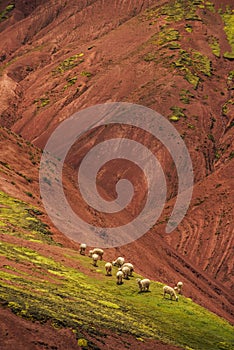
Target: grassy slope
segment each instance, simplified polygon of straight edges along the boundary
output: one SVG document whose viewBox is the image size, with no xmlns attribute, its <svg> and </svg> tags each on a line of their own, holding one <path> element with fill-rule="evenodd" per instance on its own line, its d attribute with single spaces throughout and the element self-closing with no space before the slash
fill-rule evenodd
<svg viewBox="0 0 234 350">
<path fill-rule="evenodd" d="M 115 282 L 115 269 L 112 277 L 104 277 L 104 261 L 98 263 L 98 267 L 95 271 L 88 257 L 81 256 L 75 251 L 57 247 L 62 257 L 59 261 L 49 255 L 45 256 L 40 253 L 42 245 L 57 245 L 51 238 L 50 233 L 40 220 L 40 212 L 24 203 L 0 192 L 0 231 L 1 235 L 0 250 L 0 299 L 3 305 L 7 305 L 14 313 L 32 320 L 37 320 L 44 322 L 51 320 L 54 326 L 72 328 L 78 339 L 82 338 L 82 329 L 91 334 L 103 333 L 101 329 L 108 328 L 118 333 L 127 332 L 142 340 L 142 338 L 153 338 L 178 345 L 186 349 L 232 349 L 233 336 L 232 328 L 227 322 L 194 303 L 189 299 L 181 296 L 178 303 L 162 299 L 162 283 L 152 282 L 150 293 L 139 293 L 135 279 L 136 275 L 121 286 L 117 286 Z M 91 276 L 69 266 L 68 262 L 80 262 L 83 271 L 90 272 L 91 267 L 94 271 Z M 28 248 L 29 241 L 36 242 L 37 249 Z M 7 238 L 11 235 L 15 235 L 14 244 L 10 243 Z M 63 257 L 65 262 L 61 263 Z"/>
</svg>

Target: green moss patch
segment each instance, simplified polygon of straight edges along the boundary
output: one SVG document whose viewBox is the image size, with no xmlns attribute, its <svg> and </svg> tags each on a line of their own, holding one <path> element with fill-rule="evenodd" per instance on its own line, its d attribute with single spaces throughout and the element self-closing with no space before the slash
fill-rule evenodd
<svg viewBox="0 0 234 350">
<path fill-rule="evenodd" d="M 8 14 L 14 9 L 15 5 L 13 4 L 9 4 L 0 14 L 0 22 L 1 22 L 7 19 L 8 18 Z"/>
<path fill-rule="evenodd" d="M 84 59 L 82 58 L 84 55 L 84 53 L 78 53 L 66 59 L 59 64 L 52 72 L 53 75 L 59 74 L 63 74 L 65 71 L 73 69 L 75 67 L 84 61 Z"/>
<path fill-rule="evenodd" d="M 208 57 L 197 51 L 193 50 L 189 52 L 188 52 L 184 50 L 180 50 L 178 59 L 173 62 L 173 66 L 179 70 L 183 73 L 185 78 L 189 83 L 193 85 L 194 89 L 196 89 L 203 74 L 204 75 L 210 77 L 212 74 L 212 69 L 211 62 Z"/>
<path fill-rule="evenodd" d="M 0 213 L 0 233 L 6 234 L 22 238 L 29 240 L 36 241 L 49 244 L 56 244 L 52 239 L 51 233 L 47 225 L 42 222 L 39 217 L 42 213 L 37 209 L 0 191 L 0 206 L 1 204 Z"/>
<path fill-rule="evenodd" d="M 234 99 L 230 99 L 224 103 L 222 107 L 222 115 L 227 116 L 229 114 L 230 110 L 228 109 L 232 108 L 230 107 L 234 105 Z"/>
<path fill-rule="evenodd" d="M 72 78 L 68 77 L 66 78 L 67 82 L 67 83 L 63 88 L 63 90 L 65 90 L 69 87 L 75 84 L 76 83 L 78 78 L 76 77 L 78 76 L 73 76 L 75 77 L 70 77 Z"/>
<path fill-rule="evenodd" d="M 143 19 L 144 19 L 152 21 L 156 21 L 159 17 L 163 16 L 167 22 L 177 22 L 183 20 L 189 20 L 196 21 L 196 20 L 200 21 L 201 19 L 196 11 L 200 8 L 198 7 L 204 2 L 201 0 L 193 0 L 189 1 L 181 0 L 174 0 L 176 1 L 171 1 L 167 4 L 163 6 L 157 7 L 159 8 L 147 9 L 144 14 Z"/>
<path fill-rule="evenodd" d="M 231 49 L 231 51 L 227 52 L 224 53 L 223 57 L 229 59 L 233 60 L 234 58 L 234 10 L 233 10 L 226 13 L 222 14 L 222 18 L 224 22 L 224 29 L 226 33 L 228 41 L 230 45 Z"/>
<path fill-rule="evenodd" d="M 172 106 L 170 109 L 173 113 L 167 117 L 172 121 L 176 121 L 180 120 L 181 117 L 185 117 L 184 110 L 183 108 L 176 106 Z"/>
<path fill-rule="evenodd" d="M 214 37 L 215 36 L 210 36 L 208 39 L 208 43 L 212 50 L 212 52 L 215 56 L 219 58 L 220 56 L 220 47 L 219 43 L 218 38 Z"/>
<path fill-rule="evenodd" d="M 190 104 L 191 99 L 195 97 L 194 96 L 190 91 L 186 89 L 182 89 L 180 92 L 180 100 L 185 104 Z"/>
<path fill-rule="evenodd" d="M 168 28 L 166 25 L 159 33 L 154 43 L 158 44 L 160 46 L 173 42 L 178 41 L 180 36 L 178 31 L 173 28 Z"/>
<path fill-rule="evenodd" d="M 34 100 L 34 104 L 36 104 L 37 108 L 37 109 L 42 108 L 46 106 L 50 103 L 50 99 L 47 95 L 42 97 L 41 97 Z"/>
</svg>

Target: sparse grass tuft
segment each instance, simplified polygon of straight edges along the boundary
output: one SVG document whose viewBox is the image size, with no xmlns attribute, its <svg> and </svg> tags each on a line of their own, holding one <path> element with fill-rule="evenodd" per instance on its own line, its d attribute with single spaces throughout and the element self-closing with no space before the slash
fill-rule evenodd
<svg viewBox="0 0 234 350">
<path fill-rule="evenodd" d="M 62 74 L 66 71 L 69 70 L 73 69 L 75 67 L 79 64 L 83 62 L 85 60 L 82 58 L 84 55 L 84 53 L 78 53 L 80 54 L 76 54 L 66 59 L 59 64 L 52 72 L 53 75 Z"/>
<path fill-rule="evenodd" d="M 194 98 L 194 96 L 190 91 L 186 89 L 182 89 L 180 92 L 180 99 L 184 104 L 188 104 L 190 103 L 190 99 L 193 98 Z"/>
<path fill-rule="evenodd" d="M 214 37 L 215 36 L 210 36 L 208 39 L 208 43 L 212 50 L 212 52 L 216 57 L 220 58 L 220 47 L 218 38 Z"/>
<path fill-rule="evenodd" d="M 170 110 L 173 112 L 170 116 L 169 114 L 169 119 L 172 121 L 176 121 L 180 120 L 181 117 L 185 117 L 184 110 L 185 109 L 177 106 L 172 106 L 171 108 L 170 106 Z"/>
<path fill-rule="evenodd" d="M 69 87 L 75 84 L 77 80 L 77 76 L 75 76 L 71 78 L 68 77 L 66 80 L 67 80 L 67 84 L 63 87 L 63 90 L 65 90 Z"/>
<path fill-rule="evenodd" d="M 2 22 L 2 21 L 7 19 L 8 18 L 8 14 L 14 9 L 15 5 L 13 4 L 9 4 L 0 14 L 0 22 Z"/>
</svg>

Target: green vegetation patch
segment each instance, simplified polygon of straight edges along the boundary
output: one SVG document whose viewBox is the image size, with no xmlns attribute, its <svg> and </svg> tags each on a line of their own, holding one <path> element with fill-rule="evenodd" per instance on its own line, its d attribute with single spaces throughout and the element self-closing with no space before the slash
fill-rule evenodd
<svg viewBox="0 0 234 350">
<path fill-rule="evenodd" d="M 208 43 L 212 50 L 212 52 L 216 57 L 220 58 L 220 47 L 218 38 L 214 37 L 215 36 L 210 36 L 208 39 Z"/>
<path fill-rule="evenodd" d="M 69 78 L 71 77 L 66 78 L 67 82 L 67 83 L 63 88 L 63 90 L 65 90 L 69 87 L 75 84 L 78 78 L 76 77 L 78 76 L 74 76 L 74 77 Z"/>
<path fill-rule="evenodd" d="M 47 225 L 42 222 L 38 217 L 43 214 L 37 209 L 23 202 L 12 197 L 1 191 L 0 192 L 0 233 L 14 236 L 22 238 L 28 240 L 41 242 L 49 244 L 57 244 L 52 240 L 51 233 L 49 230 Z"/>
<path fill-rule="evenodd" d="M 186 117 L 184 113 L 184 109 L 180 107 L 176 106 L 172 106 L 171 108 L 170 106 L 170 109 L 173 113 L 167 117 L 172 121 L 176 121 L 180 120 L 181 117 Z"/>
<path fill-rule="evenodd" d="M 148 53 L 144 55 L 144 61 L 147 62 L 155 61 L 157 57 L 157 55 L 153 53 Z"/>
<path fill-rule="evenodd" d="M 231 50 L 230 52 L 225 52 L 223 56 L 225 58 L 233 60 L 234 58 L 234 10 L 230 11 L 229 9 L 229 11 L 221 15 L 225 25 L 224 28 L 224 29 L 226 33 L 229 44 L 230 44 Z"/>
<path fill-rule="evenodd" d="M 190 101 L 193 97 L 194 99 L 194 96 L 190 91 L 186 89 L 182 89 L 179 94 L 180 96 L 180 100 L 185 104 L 190 104 Z"/>
<path fill-rule="evenodd" d="M 188 33 L 192 33 L 193 29 L 192 25 L 188 24 L 185 25 L 185 29 Z"/>
<path fill-rule="evenodd" d="M 193 50 L 192 51 L 188 52 L 184 50 L 180 50 L 179 53 L 179 57 L 173 62 L 173 66 L 175 67 L 183 73 L 185 78 L 189 83 L 193 85 L 194 89 L 196 89 L 200 80 L 202 74 L 203 75 L 210 77 L 212 74 L 212 69 L 211 62 L 208 57 L 197 51 Z"/>
<path fill-rule="evenodd" d="M 7 19 L 8 18 L 8 14 L 14 9 L 15 5 L 13 4 L 9 4 L 0 14 L 0 22 L 1 22 Z"/>
<path fill-rule="evenodd" d="M 179 48 L 179 44 L 176 42 L 179 40 L 180 36 L 179 32 L 176 30 L 172 28 L 168 28 L 166 25 L 159 33 L 153 37 L 152 43 L 159 45 L 157 46 L 162 46 L 166 45 L 170 47 L 173 43 L 173 45 L 177 45 Z"/>
<path fill-rule="evenodd" d="M 52 72 L 53 75 L 59 74 L 63 74 L 65 71 L 73 69 L 75 67 L 84 61 L 84 59 L 82 58 L 84 55 L 84 53 L 78 53 L 66 59 L 59 64 Z"/>
<path fill-rule="evenodd" d="M 227 80 L 227 84 L 229 89 L 232 90 L 234 89 L 234 70 L 233 70 L 229 72 L 228 75 Z"/>
<path fill-rule="evenodd" d="M 38 98 L 34 100 L 35 105 L 36 103 L 37 109 L 42 108 L 46 106 L 50 103 L 50 98 L 48 96 L 45 96 Z"/>
<path fill-rule="evenodd" d="M 227 116 L 229 114 L 231 106 L 233 106 L 234 104 L 234 99 L 230 99 L 224 103 L 222 107 L 222 115 Z"/>
<path fill-rule="evenodd" d="M 81 74 L 81 76 L 90 77 L 92 76 L 92 73 L 88 71 L 83 71 L 79 74 Z"/>
<path fill-rule="evenodd" d="M 9 264 L 0 269 L 0 301 L 6 305 L 16 314 L 31 320 L 37 320 L 41 322 L 51 321 L 54 326 L 71 328 L 77 336 L 77 340 L 84 339 L 80 333 L 81 328 L 90 334 L 97 333 L 99 329 L 109 329 L 114 332 L 131 334 L 138 338 L 145 338 L 159 339 L 167 343 L 171 343 L 185 348 L 186 346 L 193 349 L 218 350 L 220 344 L 224 342 L 230 349 L 233 338 L 232 327 L 224 320 L 192 302 L 191 299 L 180 296 L 178 303 L 169 299 L 163 299 L 162 290 L 163 284 L 156 282 L 151 282 L 150 292 L 140 294 L 136 280 L 137 274 L 119 287 L 116 283 L 115 274 L 118 268 L 114 268 L 112 277 L 105 277 L 105 261 L 98 261 L 98 267 L 101 271 L 97 278 L 88 276 L 73 268 L 68 267 L 31 249 L 13 244 L 0 242 L 0 255 L 9 260 Z M 11 268 L 12 263 L 28 265 L 30 263 L 35 274 L 20 273 L 20 268 Z M 74 260 L 91 267 L 91 259 L 71 251 Z"/>
<path fill-rule="evenodd" d="M 169 299 L 163 299 L 162 283 L 152 281 L 149 292 L 140 294 L 136 279 L 140 276 L 135 273 L 132 278 L 121 285 L 117 285 L 115 275 L 118 269 L 113 266 L 113 277 L 105 277 L 105 261 L 98 261 L 98 271 L 96 276 L 89 276 L 78 270 L 58 261 L 70 261 L 73 267 L 76 262 L 78 266 L 82 265 L 82 270 L 91 270 L 93 275 L 95 270 L 92 264 L 92 260 L 86 256 L 81 256 L 77 251 L 60 248 L 55 254 L 61 254 L 56 261 L 48 252 L 46 256 L 42 254 L 40 245 L 33 249 L 27 247 L 27 239 L 33 239 L 37 238 L 40 242 L 53 244 L 49 233 L 47 227 L 38 218 L 43 214 L 39 210 L 0 191 L 0 233 L 6 235 L 20 235 L 21 239 L 19 244 L 0 241 L 0 257 L 4 263 L 0 268 L 0 304 L 7 306 L 17 315 L 33 321 L 39 321 L 43 323 L 49 321 L 56 327 L 66 327 L 72 329 L 77 339 L 77 343 L 84 347 L 91 347 L 90 342 L 83 337 L 82 330 L 91 335 L 105 336 L 99 329 L 108 329 L 119 334 L 126 333 L 134 336 L 139 339 L 148 338 L 156 339 L 185 348 L 208 350 L 218 350 L 224 347 L 231 350 L 233 340 L 233 329 L 229 323 L 191 301 L 191 299 L 180 296 L 178 303 Z M 170 109 L 178 116 L 184 116 L 182 108 L 175 106 Z"/>
<path fill-rule="evenodd" d="M 157 49 L 169 48 L 169 49 L 173 50 L 180 49 L 180 45 L 179 40 L 180 36 L 179 31 L 178 31 L 173 28 L 171 28 L 166 25 L 163 28 L 159 33 L 153 35 L 149 41 L 148 43 L 150 44 L 157 45 Z M 162 59 L 162 55 L 159 57 L 158 53 L 148 52 L 150 53 L 145 54 L 143 59 L 147 62 L 151 62 L 152 61 L 157 62 L 157 61 Z M 164 64 L 167 60 L 167 58 L 163 58 Z"/>
<path fill-rule="evenodd" d="M 203 8 L 205 8 L 209 10 L 214 13 L 215 13 L 215 7 L 213 3 L 212 2 L 203 0 L 203 2 L 202 0 L 203 4 L 198 6 L 198 7 Z"/>
<path fill-rule="evenodd" d="M 151 9 L 147 9 L 144 14 L 143 19 L 150 20 L 152 24 L 152 22 L 156 21 L 159 17 L 164 16 L 167 22 L 177 22 L 185 19 L 186 20 L 194 20 L 192 21 L 198 20 L 200 21 L 201 19 L 197 13 L 198 6 L 204 2 L 201 0 L 193 0 L 189 1 L 183 0 L 176 0 L 170 2 L 166 5 Z"/>
</svg>

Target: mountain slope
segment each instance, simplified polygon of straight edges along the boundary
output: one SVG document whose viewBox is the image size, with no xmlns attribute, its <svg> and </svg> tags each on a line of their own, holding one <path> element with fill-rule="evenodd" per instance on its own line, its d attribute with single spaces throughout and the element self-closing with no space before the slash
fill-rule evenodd
<svg viewBox="0 0 234 350">
<path fill-rule="evenodd" d="M 44 146 L 52 130 L 62 121 L 85 107 L 110 101 L 124 101 L 137 103 L 152 108 L 169 119 L 183 138 L 192 158 L 195 181 L 193 197 L 187 215 L 172 235 L 165 235 L 165 225 L 174 203 L 177 189 L 176 174 L 171 157 L 162 145 L 153 142 L 152 137 L 137 130 L 119 130 L 102 128 L 95 131 L 90 139 L 88 134 L 74 146 L 73 153 L 69 155 L 65 178 L 67 196 L 72 206 L 88 219 L 92 220 L 92 214 L 82 203 L 75 186 L 77 170 L 83 155 L 94 144 L 109 138 L 116 132 L 123 137 L 139 140 L 156 154 L 166 174 L 168 187 L 167 203 L 161 217 L 151 231 L 137 241 L 124 247 L 107 250 L 106 257 L 110 260 L 119 255 L 123 255 L 134 263 L 138 272 L 143 275 L 172 285 L 182 278 L 185 282 L 184 294 L 232 322 L 233 318 L 233 302 L 230 291 L 233 285 L 231 274 L 233 263 L 232 247 L 233 243 L 233 144 L 233 73 L 232 48 L 228 41 L 231 31 L 232 1 L 173 1 L 117 1 L 111 2 L 103 0 L 77 2 L 72 0 L 67 4 L 62 1 L 33 1 L 27 4 L 23 1 L 16 2 L 14 8 L 4 12 L 11 3 L 3 0 L 0 5 L 1 16 L 0 29 L 1 33 L 0 50 L 1 54 L 0 83 L 1 95 L 0 99 L 1 123 L 23 137 L 17 136 L 6 129 L 1 129 L 1 169 L 0 186 L 3 191 L 34 205 L 43 213 L 43 222 L 49 225 L 56 241 L 76 250 L 78 245 L 62 235 L 50 222 L 42 206 L 38 186 L 38 168 L 41 152 L 32 145 Z M 111 172 L 116 173 L 118 165 L 103 168 L 104 178 L 100 178 L 100 183 L 110 187 Z M 136 174 L 133 168 L 129 173 L 130 178 Z M 98 216 L 95 220 L 100 223 L 103 218 Z M 127 219 L 124 212 L 121 221 Z M 146 189 L 142 187 L 143 198 Z"/>
</svg>

